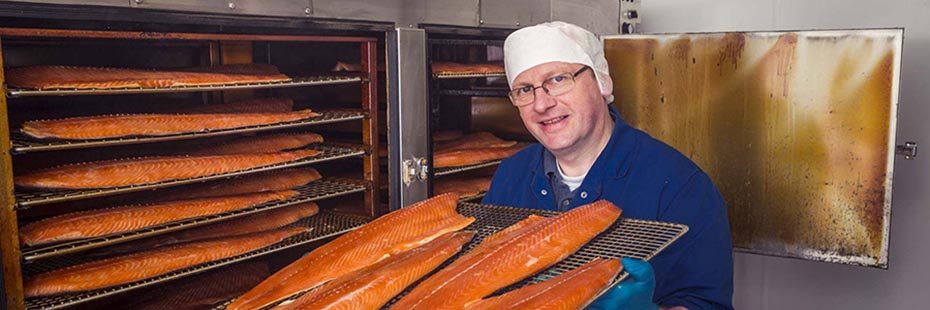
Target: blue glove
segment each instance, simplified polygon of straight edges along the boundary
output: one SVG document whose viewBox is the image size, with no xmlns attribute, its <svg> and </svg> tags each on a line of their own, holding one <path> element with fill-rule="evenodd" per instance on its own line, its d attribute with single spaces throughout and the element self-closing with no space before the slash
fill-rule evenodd
<svg viewBox="0 0 930 310">
<path fill-rule="evenodd" d="M 653 295 L 655 288 L 655 279 L 652 267 L 649 263 L 642 260 L 624 257 L 621 261 L 624 268 L 631 276 L 619 283 L 604 294 L 587 307 L 588 310 L 606 310 L 611 309 L 634 310 L 655 310 L 659 307 L 652 302 Z"/>
</svg>

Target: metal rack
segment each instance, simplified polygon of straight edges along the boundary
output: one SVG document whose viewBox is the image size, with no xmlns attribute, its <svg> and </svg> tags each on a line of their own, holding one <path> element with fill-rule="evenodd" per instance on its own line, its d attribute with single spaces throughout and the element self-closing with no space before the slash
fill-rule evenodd
<svg viewBox="0 0 930 310">
<path fill-rule="evenodd" d="M 22 249 L 23 260 L 27 262 L 64 255 L 124 242 L 190 228 L 216 222 L 223 221 L 238 217 L 297 204 L 316 201 L 365 191 L 367 186 L 364 181 L 344 179 L 323 179 L 295 189 L 301 194 L 287 200 L 267 203 L 244 209 L 218 214 L 184 220 L 145 228 L 141 230 L 94 238 Z"/>
<path fill-rule="evenodd" d="M 500 164 L 502 160 L 494 160 L 496 161 L 491 161 L 477 164 L 457 167 L 440 168 L 436 169 L 433 173 L 434 177 L 444 176 L 458 173 L 475 170 L 487 167 L 495 166 Z"/>
<path fill-rule="evenodd" d="M 379 192 L 372 184 L 379 184 L 380 175 L 377 155 L 369 151 L 378 149 L 378 76 L 377 65 L 379 33 L 390 28 L 331 32 L 308 31 L 299 27 L 292 29 L 271 28 L 266 24 L 241 27 L 198 28 L 199 20 L 190 20 L 182 24 L 174 24 L 170 21 L 161 22 L 163 27 L 152 24 L 139 24 L 128 20 L 123 24 L 112 22 L 103 26 L 99 23 L 89 23 L 79 29 L 25 28 L 0 28 L 0 40 L 17 44 L 3 46 L 0 53 L 27 44 L 61 41 L 65 49 L 70 48 L 69 42 L 140 42 L 198 42 L 199 50 L 193 51 L 196 64 L 221 65 L 228 61 L 252 61 L 250 52 L 236 48 L 264 42 L 270 47 L 272 42 L 328 43 L 358 47 L 362 72 L 351 74 L 311 74 L 286 81 L 155 88 L 87 89 L 11 89 L 0 92 L 0 149 L 11 151 L 0 153 L 0 188 L 5 188 L 0 198 L 0 247 L 5 249 L 2 256 L 4 301 L 7 308 L 56 308 L 68 306 L 185 276 L 332 236 L 361 225 L 366 219 L 385 212 L 378 198 Z M 201 92 L 203 100 L 222 100 L 225 95 L 255 95 L 241 90 L 274 89 L 347 84 L 358 84 L 361 100 L 357 110 L 324 112 L 322 116 L 306 120 L 269 125 L 160 137 L 134 137 L 85 141 L 39 141 L 17 134 L 11 135 L 7 102 L 17 100 L 30 101 L 24 97 L 63 96 L 150 94 L 168 94 Z M 133 186 L 88 190 L 14 192 L 12 153 L 17 154 L 179 140 L 281 129 L 355 120 L 362 125 L 361 146 L 351 147 L 328 145 L 310 146 L 321 151 L 320 155 L 286 163 L 208 176 Z M 169 224 L 131 233 L 38 248 L 21 248 L 18 238 L 20 211 L 34 206 L 162 188 L 342 159 L 361 157 L 362 182 L 324 180 L 302 189 L 299 197 L 282 203 L 266 204 L 245 210 Z M 290 204 L 321 199 L 359 192 L 364 192 L 364 203 L 357 211 L 366 217 L 342 215 L 324 211 L 300 224 L 317 227 L 311 234 L 299 236 L 265 249 L 127 285 L 84 293 L 24 299 L 22 280 L 27 275 L 80 262 L 78 251 L 268 210 Z M 299 25 L 292 20 L 275 25 Z M 0 69 L 0 85 L 4 85 L 4 71 Z M 60 18 L 54 14 L 36 20 Z M 125 30 L 86 30 L 103 28 Z M 137 13 L 141 19 L 147 13 Z M 49 25 L 64 25 L 60 21 Z M 24 25 L 38 25 L 33 21 Z M 270 55 L 265 61 L 272 63 Z"/>
<path fill-rule="evenodd" d="M 502 293 L 528 285 L 541 282 L 578 267 L 598 257 L 609 258 L 631 257 L 646 260 L 650 260 L 688 231 L 688 226 L 680 224 L 622 218 L 605 231 L 589 242 L 576 252 L 549 268 L 497 292 Z M 414 288 L 417 284 L 475 247 L 485 238 L 531 215 L 551 217 L 559 214 L 560 212 L 474 204 L 470 203 L 459 203 L 458 212 L 466 216 L 476 217 L 476 221 L 464 229 L 476 231 L 476 236 L 466 245 L 462 251 L 419 281 L 411 285 L 381 309 L 387 309 Z M 616 284 L 628 275 L 622 271 L 612 285 Z"/>
<path fill-rule="evenodd" d="M 113 287 L 84 292 L 26 299 L 25 304 L 25 309 L 56 309 L 80 304 L 105 297 L 138 289 L 203 272 L 286 249 L 339 235 L 357 228 L 367 223 L 368 217 L 350 215 L 323 210 L 318 214 L 302 220 L 293 225 L 297 226 L 313 228 L 310 232 L 289 238 L 271 246 L 244 254 L 179 270 L 151 278 Z M 24 265 L 25 273 L 31 275 L 91 261 L 77 256 L 62 256 L 37 264 L 30 264 Z"/>
<path fill-rule="evenodd" d="M 160 87 L 144 88 L 122 88 L 88 89 L 8 89 L 7 94 L 8 98 L 14 98 L 34 96 L 55 96 L 78 95 L 103 95 L 136 94 L 172 93 L 191 92 L 217 91 L 276 88 L 329 85 L 362 82 L 362 78 L 358 77 L 344 76 L 316 76 L 312 77 L 307 77 L 293 78 L 289 81 L 244 83 L 189 86 Z"/>
<path fill-rule="evenodd" d="M 470 73 L 454 74 L 448 73 L 442 74 L 435 74 L 432 76 L 436 79 L 452 79 L 475 78 L 480 78 L 501 77 L 506 77 L 505 73 Z"/>
<path fill-rule="evenodd" d="M 12 150 L 14 154 L 49 151 L 78 149 L 122 145 L 184 140 L 238 134 L 259 132 L 341 122 L 364 119 L 365 115 L 361 110 L 354 111 L 346 110 L 334 110 L 330 111 L 321 111 L 319 116 L 309 119 L 273 124 L 192 133 L 178 134 L 162 136 L 130 137 L 106 139 L 84 140 L 57 140 L 51 141 L 34 139 L 21 134 L 15 134 L 11 142 L 13 146 Z"/>
<path fill-rule="evenodd" d="M 78 200 L 155 189 L 220 179 L 266 171 L 275 170 L 312 164 L 347 158 L 364 156 L 366 152 L 362 149 L 327 145 L 311 145 L 308 149 L 318 149 L 321 153 L 315 156 L 290 162 L 260 167 L 239 171 L 193 178 L 173 180 L 148 184 L 100 189 L 84 190 L 49 191 L 16 193 L 16 209 L 21 210 L 38 205 Z"/>
</svg>

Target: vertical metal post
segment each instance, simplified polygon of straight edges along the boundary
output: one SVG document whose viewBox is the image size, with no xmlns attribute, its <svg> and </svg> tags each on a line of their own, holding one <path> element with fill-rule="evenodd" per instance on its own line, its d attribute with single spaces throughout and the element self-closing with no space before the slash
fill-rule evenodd
<svg viewBox="0 0 930 310">
<path fill-rule="evenodd" d="M 425 38 L 425 32 L 421 29 L 399 28 L 388 35 L 387 45 L 388 57 L 388 90 L 389 106 L 388 111 L 389 167 L 390 209 L 395 210 L 428 197 L 428 170 L 429 124 L 428 89 Z"/>
<path fill-rule="evenodd" d="M 17 214 L 15 208 L 15 204 L 11 149 L 10 128 L 7 105 L 6 90 L 4 79 L 4 72 L 0 68 L 0 119 L 0 192 L 0 232 L 0 251 L 2 251 L 2 266 L 3 286 L 6 304 L 6 309 L 24 309 L 24 301 L 22 275 L 20 263 L 21 257 L 19 240 Z M 3 68 L 2 57 L 2 47 L 0 47 L 0 67 Z"/>
<path fill-rule="evenodd" d="M 365 193 L 365 199 L 366 214 L 373 217 L 383 214 L 387 210 L 382 210 L 379 195 L 380 188 L 379 179 L 379 133 L 378 122 L 379 106 L 377 93 L 378 89 L 377 48 L 377 42 L 373 41 L 361 43 L 361 66 L 365 76 L 362 82 L 362 103 L 366 116 L 363 121 L 363 143 L 369 147 L 368 153 L 363 157 L 364 173 L 364 178 L 369 182 L 369 186 Z"/>
</svg>

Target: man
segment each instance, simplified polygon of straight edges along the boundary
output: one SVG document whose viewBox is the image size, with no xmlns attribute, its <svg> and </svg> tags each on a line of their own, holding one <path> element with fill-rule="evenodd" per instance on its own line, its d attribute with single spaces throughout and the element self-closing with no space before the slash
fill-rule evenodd
<svg viewBox="0 0 930 310">
<path fill-rule="evenodd" d="M 568 210 L 603 198 L 622 208 L 625 217 L 687 224 L 690 229 L 684 236 L 648 262 L 624 258 L 623 263 L 632 276 L 594 302 L 592 309 L 732 309 L 732 249 L 724 202 L 708 176 L 687 158 L 672 148 L 625 123 L 612 105 L 612 83 L 601 43 L 592 33 L 577 26 L 560 22 L 551 22 L 517 30 L 506 39 L 504 47 L 505 68 L 511 91 L 510 97 L 527 129 L 539 141 L 502 162 L 482 203 L 552 210 Z"/>
</svg>

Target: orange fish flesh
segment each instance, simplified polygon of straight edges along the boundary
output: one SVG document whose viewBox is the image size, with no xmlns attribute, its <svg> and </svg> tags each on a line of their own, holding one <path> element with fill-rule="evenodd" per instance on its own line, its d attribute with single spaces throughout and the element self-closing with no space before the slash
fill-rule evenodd
<svg viewBox="0 0 930 310">
<path fill-rule="evenodd" d="M 164 181 L 199 177 L 232 172 L 293 161 L 317 155 L 320 151 L 312 150 L 298 150 L 298 151 L 274 153 L 203 156 L 178 156 L 126 159 L 73 164 L 28 173 L 14 178 L 14 183 L 18 186 L 29 188 L 50 189 L 77 189 L 104 188 L 155 183 Z"/>
<path fill-rule="evenodd" d="M 325 310 L 348 309 L 379 309 L 408 286 L 434 269 L 456 253 L 461 250 L 462 246 L 474 236 L 475 232 L 454 232 L 445 234 L 426 244 L 416 248 L 402 252 L 360 270 L 326 283 L 302 296 L 293 302 L 278 308 L 285 309 L 314 309 Z"/>
<path fill-rule="evenodd" d="M 63 214 L 25 225 L 20 230 L 21 241 L 28 245 L 33 245 L 95 237 L 127 232 L 181 220 L 217 214 L 243 209 L 272 201 L 279 201 L 291 198 L 299 194 L 297 191 L 287 190 L 283 191 L 270 192 L 173 201 L 137 206 L 128 206 Z"/>
<path fill-rule="evenodd" d="M 466 310 L 492 309 L 511 310 L 576 310 L 581 309 L 593 300 L 596 295 L 608 287 L 621 269 L 620 260 L 597 258 L 581 266 L 543 282 L 531 285 L 494 297 L 475 302 L 468 306 Z"/>
<path fill-rule="evenodd" d="M 26 297 L 31 297 L 92 290 L 130 283 L 186 268 L 243 254 L 267 247 L 288 238 L 305 232 L 307 228 L 299 227 L 292 227 L 242 236 L 210 240 L 211 241 L 196 242 L 142 252 L 76 265 L 44 273 L 28 278 L 24 282 L 24 292 Z"/>
<path fill-rule="evenodd" d="M 315 288 L 327 282 L 371 265 L 398 253 L 420 246 L 446 233 L 460 230 L 472 223 L 475 219 L 470 217 L 466 218 L 456 212 L 457 195 L 445 194 L 423 201 L 385 215 L 318 248 L 282 269 L 248 292 L 236 299 L 227 309 L 256 309 L 274 304 L 289 297 Z"/>
<path fill-rule="evenodd" d="M 320 115 L 310 110 L 269 113 L 228 113 L 206 114 L 145 114 L 111 115 L 67 118 L 63 119 L 28 121 L 23 124 L 21 131 L 25 134 L 35 138 L 45 139 L 49 138 L 75 140 L 114 138 L 133 136 L 159 136 L 201 132 L 289 122 L 315 117 Z"/>
<path fill-rule="evenodd" d="M 609 202 L 603 200 L 591 204 L 585 205 L 551 218 L 531 217 L 520 222 L 515 227 L 503 230 L 485 240 L 479 245 L 421 283 L 394 305 L 394 309 L 460 309 L 480 300 L 498 290 L 515 283 L 560 261 L 576 251 L 597 235 L 608 228 L 621 215 L 621 210 Z"/>
</svg>

